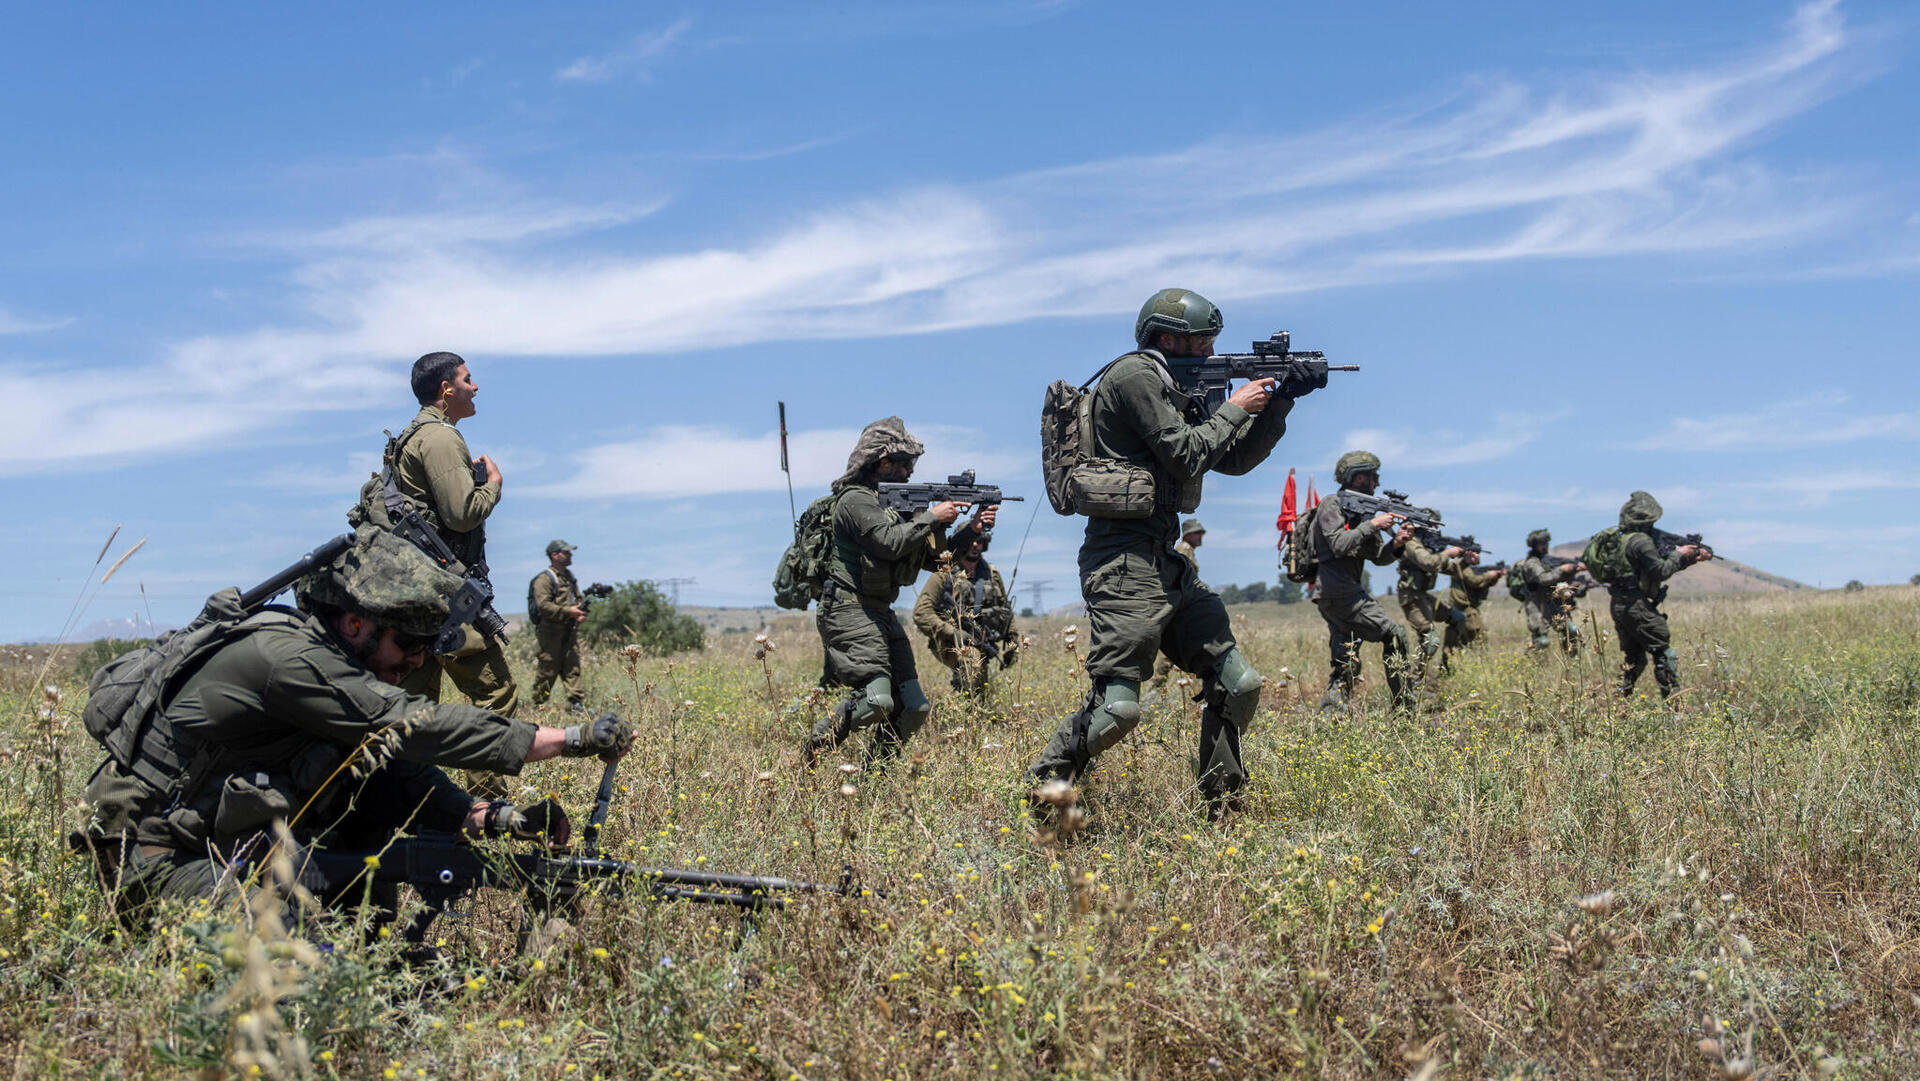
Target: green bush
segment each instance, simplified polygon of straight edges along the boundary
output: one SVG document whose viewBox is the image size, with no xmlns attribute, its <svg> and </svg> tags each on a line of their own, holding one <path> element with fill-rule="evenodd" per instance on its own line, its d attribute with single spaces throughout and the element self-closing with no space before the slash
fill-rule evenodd
<svg viewBox="0 0 1920 1081">
<path fill-rule="evenodd" d="M 1866 587 L 1863 582 L 1857 579 L 1847 581 L 1843 588 L 1847 592 L 1857 592 L 1864 591 Z"/>
<path fill-rule="evenodd" d="M 89 681 L 97 669 L 125 653 L 138 649 L 152 642 L 152 638 L 127 639 L 108 638 L 92 641 L 79 654 L 75 663 L 75 673 L 82 682 Z"/>
<path fill-rule="evenodd" d="M 637 580 L 618 584 L 611 596 L 592 603 L 582 627 L 583 637 L 591 645 L 614 647 L 637 643 L 648 655 L 663 656 L 677 652 L 704 649 L 704 629 L 698 622 L 679 613 L 652 581 Z"/>
</svg>

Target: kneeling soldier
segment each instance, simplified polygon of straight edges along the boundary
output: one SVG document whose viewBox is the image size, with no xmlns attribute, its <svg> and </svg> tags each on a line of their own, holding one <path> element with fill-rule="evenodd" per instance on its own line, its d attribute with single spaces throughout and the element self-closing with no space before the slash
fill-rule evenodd
<svg viewBox="0 0 1920 1081">
<path fill-rule="evenodd" d="M 951 564 L 934 572 L 920 592 L 913 610 L 914 623 L 938 658 L 951 669 L 952 689 L 974 693 L 984 690 L 988 682 L 991 662 L 997 657 L 1002 668 L 1009 667 L 1017 657 L 1017 644 L 1012 633 L 1013 615 L 1010 598 L 998 572 L 983 558 L 992 536 L 984 533 L 977 535 Z"/>
</svg>

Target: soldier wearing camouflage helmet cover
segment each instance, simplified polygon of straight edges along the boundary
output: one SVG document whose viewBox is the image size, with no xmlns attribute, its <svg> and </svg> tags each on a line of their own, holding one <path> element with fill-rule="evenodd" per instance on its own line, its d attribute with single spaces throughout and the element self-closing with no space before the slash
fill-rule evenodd
<svg viewBox="0 0 1920 1081">
<path fill-rule="evenodd" d="M 1694 545 L 1681 545 L 1663 555 L 1649 531 L 1663 514 L 1660 504 L 1646 491 L 1634 491 L 1621 509 L 1618 521 L 1628 572 L 1609 581 L 1610 608 L 1624 660 L 1619 692 L 1628 697 L 1651 658 L 1662 697 L 1670 696 L 1678 688 L 1678 658 L 1671 645 L 1671 635 L 1667 618 L 1657 607 L 1667 596 L 1666 580 L 1693 563 L 1712 558 L 1708 551 Z"/>
<path fill-rule="evenodd" d="M 1435 610 L 1435 621 L 1444 630 L 1442 651 L 1439 657 L 1440 671 L 1448 670 L 1451 655 L 1478 639 L 1485 629 L 1480 607 L 1495 584 L 1508 572 L 1504 569 L 1482 570 L 1478 568 L 1479 553 L 1464 551 L 1450 562 L 1450 587 L 1439 596 Z"/>
<path fill-rule="evenodd" d="M 584 597 L 571 568 L 574 546 L 556 538 L 545 549 L 549 563 L 529 583 L 529 619 L 534 625 L 536 641 L 536 677 L 531 690 L 531 702 L 536 707 L 544 704 L 556 679 L 564 684 L 570 709 L 578 711 L 584 708 L 579 645 L 579 626 L 585 619 Z"/>
<path fill-rule="evenodd" d="M 1457 546 L 1449 546 L 1437 553 L 1430 550 L 1415 536 L 1410 536 L 1401 550 L 1396 596 L 1407 623 L 1420 644 L 1421 662 L 1417 675 L 1424 680 L 1441 649 L 1443 624 L 1436 623 L 1434 590 L 1440 574 L 1454 574 L 1458 567 L 1457 560 L 1465 550 Z"/>
<path fill-rule="evenodd" d="M 1198 787 L 1211 818 L 1236 807 L 1248 777 L 1239 746 L 1258 709 L 1262 679 L 1237 647 L 1223 602 L 1201 581 L 1194 563 L 1175 549 L 1181 537 L 1180 513 L 1197 509 L 1206 473 L 1246 474 L 1266 459 L 1283 434 L 1292 399 L 1276 396 L 1274 379 L 1249 380 L 1209 415 L 1202 400 L 1182 391 L 1167 369 L 1166 358 L 1208 356 L 1223 325 L 1221 312 L 1203 296 L 1186 289 L 1164 289 L 1147 299 L 1135 323 L 1135 350 L 1110 364 L 1091 393 L 1091 430 L 1081 450 L 1089 457 L 1123 462 L 1152 475 L 1155 507 L 1146 518 L 1089 517 L 1079 557 L 1080 579 L 1092 634 L 1086 665 L 1092 688 L 1074 713 L 1064 719 L 1030 770 L 1032 781 L 1077 780 L 1140 722 L 1140 684 L 1153 673 L 1157 653 L 1200 677 L 1203 701 L 1196 766 Z"/>
<path fill-rule="evenodd" d="M 1381 461 L 1369 452 L 1355 450 L 1343 455 L 1336 464 L 1335 476 L 1340 488 L 1316 508 L 1310 531 L 1318 564 L 1316 604 L 1329 629 L 1330 675 L 1320 706 L 1329 710 L 1345 706 L 1362 671 L 1360 652 L 1362 643 L 1381 642 L 1387 681 L 1397 707 L 1411 707 L 1413 692 L 1413 643 L 1405 626 L 1391 619 L 1364 586 L 1364 562 L 1386 567 L 1396 562 L 1412 537 L 1411 529 L 1385 512 L 1350 527 L 1340 496 L 1349 491 L 1372 495 L 1378 484 Z"/>
<path fill-rule="evenodd" d="M 1529 553 L 1512 568 L 1514 583 L 1519 589 L 1530 635 L 1530 650 L 1542 651 L 1548 648 L 1556 634 L 1564 651 L 1571 653 L 1578 647 L 1578 629 L 1572 613 L 1576 601 L 1569 590 L 1559 590 L 1554 587 L 1571 581 L 1585 569 L 1585 564 L 1575 561 L 1551 567 L 1542 559 L 1549 553 L 1551 534 L 1545 527 L 1529 532 L 1526 538 Z"/>
<path fill-rule="evenodd" d="M 923 725 L 932 708 L 919 682 L 912 646 L 893 609 L 901 588 L 909 585 L 950 545 L 946 529 L 958 518 L 962 504 L 941 501 L 905 519 L 879 500 L 878 484 L 907 481 L 924 449 L 896 416 L 869 423 L 858 439 L 842 476 L 833 483 L 832 552 L 816 618 L 826 655 L 826 682 L 850 689 L 842 704 L 814 726 L 803 752 L 808 765 L 859 731 L 872 731 L 865 761 L 871 765 L 890 757 Z M 992 528 L 996 508 L 986 507 L 952 534 L 955 547 Z"/>
<path fill-rule="evenodd" d="M 163 696 L 141 742 L 165 744 L 165 759 L 190 763 L 168 790 L 110 756 L 94 773 L 85 792 L 93 813 L 88 835 L 106 881 L 133 907 L 164 898 L 209 897 L 231 891 L 272 842 L 274 822 L 283 820 L 300 846 L 378 848 L 399 831 L 515 832 L 564 840 L 566 816 L 550 803 L 524 808 L 476 799 L 441 771 L 444 766 L 518 773 L 526 763 L 564 755 L 620 756 L 631 742 L 631 728 L 613 715 L 570 728 L 540 727 L 466 704 L 438 704 L 400 689 L 399 683 L 426 660 L 432 643 L 449 629 L 448 598 L 461 583 L 407 543 L 370 528 L 338 562 L 304 580 L 296 593 L 302 609 L 269 608 L 252 616 Z M 357 756 L 378 764 L 357 774 L 344 767 Z M 393 897 L 376 893 L 375 900 L 390 908 Z"/>
</svg>

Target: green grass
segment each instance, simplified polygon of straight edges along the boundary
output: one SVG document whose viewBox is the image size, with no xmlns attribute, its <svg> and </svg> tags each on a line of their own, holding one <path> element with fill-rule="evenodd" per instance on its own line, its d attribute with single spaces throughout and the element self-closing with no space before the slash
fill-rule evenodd
<svg viewBox="0 0 1920 1081">
<path fill-rule="evenodd" d="M 1338 718 L 1311 710 L 1326 675 L 1325 636 L 1310 605 L 1233 608 L 1243 648 L 1269 681 L 1261 715 L 1245 743 L 1254 778 L 1249 813 L 1225 827 L 1205 824 L 1190 779 L 1198 708 L 1170 692 L 1085 789 L 1088 828 L 1057 843 L 1034 835 L 1021 808 L 1023 768 L 1086 686 L 1058 621 L 1023 624 L 1034 642 L 984 705 L 945 696 L 943 669 L 921 655 L 937 708 L 906 756 L 881 775 L 798 767 L 820 655 L 808 620 L 776 626 L 769 684 L 749 635 L 716 635 L 706 653 L 662 661 L 603 653 L 589 661 L 589 699 L 631 713 L 641 725 L 607 836 L 613 854 L 645 863 L 834 879 L 846 863 L 885 897 L 802 901 L 745 933 L 731 911 L 603 900 L 590 904 L 562 949 L 537 964 L 515 957 L 515 898 L 491 893 L 437 928 L 457 966 L 441 972 L 394 965 L 394 945 L 338 927 L 321 955 L 236 907 L 171 913 L 154 931 L 123 932 L 62 838 L 85 818 L 78 798 L 97 755 L 77 719 L 84 692 L 67 661 L 49 721 L 33 655 L 0 656 L 0 1048 L 17 1076 L 204 1076 L 433 1077 L 1738 1077 L 1741 1057 L 1778 1076 L 1909 1077 L 1919 1073 L 1920 911 L 1913 902 L 1920 863 L 1920 589 L 1677 600 L 1672 606 L 1685 690 L 1673 706 L 1607 694 L 1618 653 L 1538 660 L 1519 654 L 1525 632 L 1511 603 L 1491 602 L 1489 641 L 1455 665 L 1438 710 L 1410 719 L 1389 715 L 1373 647 L 1362 705 Z M 585 813 L 599 769 L 595 763 L 535 765 L 525 780 Z"/>
</svg>

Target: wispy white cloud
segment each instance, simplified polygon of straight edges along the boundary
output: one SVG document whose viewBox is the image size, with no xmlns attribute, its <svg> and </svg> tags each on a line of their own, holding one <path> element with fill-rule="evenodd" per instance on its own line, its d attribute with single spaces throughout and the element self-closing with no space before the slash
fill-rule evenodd
<svg viewBox="0 0 1920 1081">
<path fill-rule="evenodd" d="M 1912 441 L 1920 438 L 1920 411 L 1869 412 L 1849 407 L 1849 398 L 1840 394 L 1830 394 L 1782 403 L 1751 412 L 1722 414 L 1701 418 L 1678 417 L 1670 421 L 1666 429 L 1626 445 L 1626 449 L 1672 451 L 1722 451 L 1789 448 L 1841 444 L 1870 440 Z"/>
<path fill-rule="evenodd" d="M 574 473 L 563 481 L 524 490 L 534 497 L 666 499 L 782 489 L 787 481 L 780 468 L 778 431 L 748 434 L 718 426 L 660 426 L 635 439 L 596 445 L 576 454 Z M 916 469 L 916 480 L 940 479 L 964 469 L 975 469 L 982 483 L 1005 483 L 1006 476 L 1031 467 L 1030 455 L 992 445 L 978 430 L 960 426 L 916 423 L 908 417 L 908 428 L 929 447 Z M 842 474 L 859 428 L 790 431 L 788 446 L 794 488 L 817 492 Z"/>
<path fill-rule="evenodd" d="M 588 237 L 656 208 L 584 208 L 537 201 L 532 211 L 481 211 L 373 218 L 290 239 L 302 324 L 191 340 L 112 381 L 41 367 L 0 369 L 14 396 L 0 405 L 0 470 L 190 444 L 272 423 L 282 412 L 351 406 L 423 342 L 484 341 L 494 356 L 646 355 L 779 340 L 874 337 L 1131 311 L 1142 295 L 1169 281 L 1204 282 L 1209 295 L 1232 300 L 1399 280 L 1457 267 L 1542 258 L 1601 258 L 1657 252 L 1726 252 L 1831 239 L 1857 199 L 1834 176 L 1783 176 L 1737 154 L 1859 78 L 1834 3 L 1807 4 L 1777 42 L 1731 61 L 1661 77 L 1635 72 L 1545 91 L 1504 83 L 1484 84 L 1407 114 L 1286 138 L 1219 138 L 1179 151 L 847 199 L 743 242 L 670 251 L 634 248 L 617 233 Z M 1432 465 L 1486 462 L 1533 438 L 1519 426 L 1492 436 L 1402 448 L 1407 462 Z M 642 68 L 689 32 L 684 18 L 605 58 L 585 58 L 561 73 L 579 81 Z M 105 430 L 154 392 L 185 420 L 135 433 Z M 641 299 L 665 295 L 700 297 L 702 320 Z M 565 258 L 538 242 L 571 235 Z M 44 421 L 16 403 L 57 404 Z M 1182 199 L 1166 201 L 1168 178 L 1178 178 Z"/>
<path fill-rule="evenodd" d="M 52 319 L 24 316 L 0 306 L 0 335 L 25 334 L 60 328 L 73 322 L 72 317 Z"/>
<path fill-rule="evenodd" d="M 691 17 L 683 17 L 663 27 L 641 33 L 624 47 L 607 53 L 580 57 L 555 72 L 554 79 L 559 82 L 606 82 L 618 77 L 649 78 L 653 64 L 687 34 L 693 24 Z"/>
</svg>

